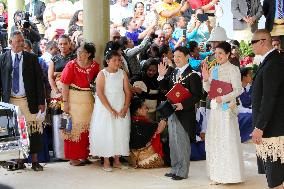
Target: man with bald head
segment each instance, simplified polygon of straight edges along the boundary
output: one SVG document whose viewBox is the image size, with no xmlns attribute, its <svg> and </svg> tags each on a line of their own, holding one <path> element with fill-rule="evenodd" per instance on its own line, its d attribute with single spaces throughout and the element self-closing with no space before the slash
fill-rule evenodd
<svg viewBox="0 0 284 189">
<path fill-rule="evenodd" d="M 261 63 L 254 77 L 252 93 L 252 103 L 253 125 L 255 128 L 252 134 L 252 140 L 256 145 L 256 149 L 258 160 L 258 165 L 259 169 L 264 168 L 269 188 L 283 189 L 284 175 L 284 119 L 284 56 L 272 47 L 272 41 L 270 33 L 266 30 L 262 29 L 263 30 L 258 30 L 254 33 L 251 41 L 253 52 L 257 55 L 261 55 L 262 57 Z"/>
</svg>

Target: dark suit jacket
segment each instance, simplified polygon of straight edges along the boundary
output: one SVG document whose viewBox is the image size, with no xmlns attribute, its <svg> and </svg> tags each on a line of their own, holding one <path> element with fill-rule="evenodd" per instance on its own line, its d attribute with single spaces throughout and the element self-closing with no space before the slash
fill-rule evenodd
<svg viewBox="0 0 284 189">
<path fill-rule="evenodd" d="M 39 22 L 43 23 L 43 14 L 45 10 L 46 7 L 44 2 L 40 1 L 36 1 L 35 6 L 35 15 L 38 21 L 41 21 Z M 30 8 L 30 3 L 28 3 L 25 8 L 26 11 L 28 12 Z"/>
<path fill-rule="evenodd" d="M 32 114 L 38 113 L 38 105 L 45 105 L 44 86 L 42 76 L 42 72 L 36 55 L 23 51 L 23 69 L 22 73 L 24 85 L 25 90 L 29 109 Z M 1 100 L 4 102 L 9 103 L 11 94 L 12 82 L 12 64 L 11 51 L 8 51 L 0 56 L 0 75 L 1 81 L 0 90 Z"/>
<path fill-rule="evenodd" d="M 263 137 L 271 137 L 284 136 L 284 73 L 284 56 L 279 53 L 278 51 L 274 50 L 267 56 L 260 66 L 254 78 L 252 92 L 252 106 L 253 122 L 253 126 L 260 129 L 264 131 Z"/>
<path fill-rule="evenodd" d="M 272 31 L 274 22 L 276 7 L 275 8 L 276 4 L 276 0 L 264 0 L 263 5 L 263 11 L 265 18 L 266 16 L 265 29 L 266 29 L 270 32 Z"/>
<path fill-rule="evenodd" d="M 195 104 L 199 102 L 201 98 L 202 94 L 202 84 L 200 76 L 196 73 L 192 73 L 192 75 L 188 77 L 182 82 L 183 86 L 189 90 L 191 92 L 192 96 L 191 98 L 187 99 L 182 102 L 183 108 L 183 110 L 179 111 L 174 111 L 177 116 L 180 122 L 192 140 L 195 140 L 196 126 Z M 165 91 L 169 91 L 174 85 L 175 80 L 177 72 L 177 68 L 168 76 L 170 77 L 165 77 L 163 80 L 159 81 L 159 83 L 161 90 Z M 182 77 L 184 77 L 191 73 L 192 71 L 191 67 L 190 66 L 186 68 L 186 70 L 182 73 Z"/>
</svg>

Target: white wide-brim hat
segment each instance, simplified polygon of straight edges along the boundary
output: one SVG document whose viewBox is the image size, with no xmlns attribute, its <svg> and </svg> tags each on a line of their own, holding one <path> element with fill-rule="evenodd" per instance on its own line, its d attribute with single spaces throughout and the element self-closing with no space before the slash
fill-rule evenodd
<svg viewBox="0 0 284 189">
<path fill-rule="evenodd" d="M 208 40 L 208 42 L 219 41 L 219 42 L 224 41 L 230 40 L 227 36 L 225 29 L 219 26 L 218 26 L 214 28 L 213 29 Z"/>
</svg>

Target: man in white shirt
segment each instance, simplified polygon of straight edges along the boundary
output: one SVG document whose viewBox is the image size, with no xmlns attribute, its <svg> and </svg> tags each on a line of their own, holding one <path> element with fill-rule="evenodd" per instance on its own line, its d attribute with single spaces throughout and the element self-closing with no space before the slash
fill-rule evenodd
<svg viewBox="0 0 284 189">
<path fill-rule="evenodd" d="M 112 24 L 116 27 L 121 27 L 122 25 L 122 19 L 129 17 L 133 17 L 134 15 L 134 10 L 132 4 L 129 3 L 128 0 L 118 0 L 116 3 L 116 4 L 110 6 L 110 21 L 114 23 Z"/>
</svg>

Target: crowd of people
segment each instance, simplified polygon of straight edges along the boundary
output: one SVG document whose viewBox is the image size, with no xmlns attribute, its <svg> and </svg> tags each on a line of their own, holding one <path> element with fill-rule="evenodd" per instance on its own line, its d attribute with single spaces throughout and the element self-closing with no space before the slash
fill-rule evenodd
<svg viewBox="0 0 284 189">
<path fill-rule="evenodd" d="M 89 156 L 101 158 L 102 169 L 110 173 L 114 168 L 127 169 L 125 158 L 134 168 L 154 168 L 170 166 L 170 171 L 164 175 L 174 180 L 188 179 L 190 160 L 206 160 L 208 175 L 213 184 L 241 183 L 245 181 L 244 166 L 241 143 L 252 139 L 256 146 L 260 174 L 266 174 L 269 188 L 283 188 L 284 156 L 283 148 L 284 132 L 282 124 L 284 103 L 282 99 L 284 80 L 282 72 L 284 59 L 282 50 L 284 5 L 278 0 L 273 1 L 265 0 L 263 7 L 259 0 L 232 0 L 234 40 L 229 40 L 225 30 L 218 24 L 222 11 L 218 0 L 175 0 L 150 0 L 132 1 L 124 0 L 110 1 L 110 41 L 106 43 L 102 70 L 95 60 L 96 49 L 95 44 L 83 40 L 83 8 L 82 1 L 78 1 L 73 4 L 68 0 L 50 1 L 46 6 L 42 1 L 34 0 L 25 5 L 27 13 L 18 10 L 14 15 L 15 24 L 12 28 L 8 47 L 0 57 L 1 100 L 19 106 L 26 120 L 30 136 L 30 151 L 33 170 L 40 171 L 44 168 L 39 164 L 45 144 L 42 135 L 47 128 L 51 128 L 54 157 L 60 160 L 69 160 L 71 166 L 84 166 L 91 163 Z M 176 104 L 168 100 L 166 94 L 179 83 L 192 95 L 188 98 Z M 221 81 L 231 85 L 230 93 L 211 98 L 209 94 L 215 81 Z M 258 29 L 257 22 L 263 14 L 267 18 L 266 29 Z M 242 43 L 247 44 L 251 51 L 249 59 L 243 55 Z M 261 61 L 257 63 L 257 58 L 250 58 L 259 55 Z M 257 72 L 252 64 L 259 64 Z M 45 113 L 45 120 L 40 116 Z M 8 20 L 3 11 L 3 17 Z"/>
</svg>

